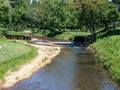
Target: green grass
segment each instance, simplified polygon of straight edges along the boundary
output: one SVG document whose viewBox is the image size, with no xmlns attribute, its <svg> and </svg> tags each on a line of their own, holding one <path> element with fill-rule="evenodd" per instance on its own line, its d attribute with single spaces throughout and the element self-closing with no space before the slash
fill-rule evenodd
<svg viewBox="0 0 120 90">
<path fill-rule="evenodd" d="M 65 32 L 64 32 L 61 34 L 55 36 L 55 38 L 64 39 L 73 40 L 75 36 L 83 36 L 91 34 L 89 33 L 84 32 L 76 31 L 71 32 L 73 31 L 67 31 Z"/>
<path fill-rule="evenodd" d="M 29 36 L 29 34 L 21 32 L 11 31 L 7 31 L 6 34 L 9 35 L 22 35 Z"/>
<path fill-rule="evenodd" d="M 80 36 L 91 35 L 91 33 L 87 32 L 82 32 L 79 30 L 73 30 L 75 31 L 67 29 L 65 31 L 53 30 L 45 30 L 43 33 L 43 30 L 40 30 L 39 34 L 40 34 L 50 37 L 61 39 L 73 40 L 75 36 Z"/>
<path fill-rule="evenodd" d="M 4 75 L 5 77 L 6 72 L 10 70 L 11 71 L 16 70 L 22 65 L 30 61 L 34 57 L 37 55 L 37 51 L 36 48 L 33 47 L 29 45 L 27 45 L 20 43 L 13 42 L 5 40 L 0 40 L 0 80 L 4 80 Z"/>
<path fill-rule="evenodd" d="M 119 81 L 120 81 L 120 32 L 119 34 L 120 30 L 120 29 L 116 29 L 118 30 L 114 30 L 106 31 L 98 33 L 99 38 L 96 43 L 91 44 L 91 47 L 96 51 L 96 55 L 98 62 L 102 63 L 105 69 L 107 69 L 109 74 L 114 80 Z"/>
<path fill-rule="evenodd" d="M 20 56 L 31 51 L 32 50 L 28 47 L 24 45 L 16 43 L 12 43 L 0 42 L 0 63 L 4 63 L 3 62 L 8 60 L 9 58 L 11 60 L 12 59 Z"/>
</svg>

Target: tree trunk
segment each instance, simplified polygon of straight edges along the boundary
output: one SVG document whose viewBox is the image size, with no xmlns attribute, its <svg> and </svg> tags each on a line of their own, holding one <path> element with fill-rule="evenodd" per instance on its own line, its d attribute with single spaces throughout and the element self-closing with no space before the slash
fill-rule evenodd
<svg viewBox="0 0 120 90">
<path fill-rule="evenodd" d="M 115 29 L 117 26 L 117 22 L 113 22 L 113 26 L 111 26 Z"/>
<path fill-rule="evenodd" d="M 93 41 L 96 41 L 96 35 L 95 30 L 95 26 L 93 22 L 90 22 L 89 29 L 90 27 L 90 31 L 93 37 Z"/>
<path fill-rule="evenodd" d="M 107 21 L 103 21 L 104 26 L 105 28 L 103 29 L 107 30 L 108 29 L 108 25 Z"/>
</svg>

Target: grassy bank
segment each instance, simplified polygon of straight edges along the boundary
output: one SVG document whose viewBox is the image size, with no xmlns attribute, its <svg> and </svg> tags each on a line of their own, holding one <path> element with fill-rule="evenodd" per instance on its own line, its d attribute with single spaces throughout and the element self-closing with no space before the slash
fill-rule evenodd
<svg viewBox="0 0 120 90">
<path fill-rule="evenodd" d="M 1 30 L 1 27 L 0 30 L 0 36 L 5 35 L 20 35 L 29 36 L 31 34 L 30 31 L 21 31 L 23 32 L 15 31 L 11 31 Z"/>
<path fill-rule="evenodd" d="M 6 34 L 9 35 L 20 35 L 29 36 L 29 34 L 22 32 L 11 31 L 7 31 Z"/>
<path fill-rule="evenodd" d="M 22 44 L 24 43 L 20 43 L 13 41 L 9 41 L 2 39 L 0 41 L 0 80 L 4 80 L 4 77 L 7 71 L 13 71 L 17 69 L 22 65 L 28 62 L 34 57 L 37 55 L 37 51 L 36 48 L 32 47 L 33 46 Z"/>
<path fill-rule="evenodd" d="M 48 37 L 51 37 L 60 39 L 73 40 L 75 36 L 81 36 L 90 35 L 90 32 L 83 32 L 79 30 L 73 30 L 65 29 L 64 31 L 54 30 L 53 31 L 49 30 L 44 30 L 44 33 L 43 30 L 40 30 L 39 34 L 41 34 Z"/>
<path fill-rule="evenodd" d="M 99 38 L 96 43 L 91 44 L 91 47 L 96 51 L 96 55 L 98 62 L 102 63 L 105 69 L 107 69 L 109 74 L 112 78 L 113 79 L 120 82 L 120 35 L 119 37 L 120 33 L 120 29 L 115 30 L 103 31 L 98 33 L 98 38 Z"/>
<path fill-rule="evenodd" d="M 61 34 L 56 35 L 55 38 L 64 39 L 70 40 L 74 40 L 74 37 L 77 36 L 83 36 L 91 34 L 89 33 L 84 32 L 76 31 L 71 32 L 73 31 L 67 31 L 65 32 L 64 32 Z"/>
</svg>

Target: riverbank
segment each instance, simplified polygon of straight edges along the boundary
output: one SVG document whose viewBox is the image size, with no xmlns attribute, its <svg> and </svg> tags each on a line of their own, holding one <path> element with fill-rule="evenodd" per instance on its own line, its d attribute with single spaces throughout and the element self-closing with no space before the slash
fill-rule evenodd
<svg viewBox="0 0 120 90">
<path fill-rule="evenodd" d="M 91 53 L 90 51 L 86 50 L 86 47 L 78 47 L 73 45 L 73 46 L 69 44 L 70 45 L 65 45 L 58 56 L 54 58 L 55 62 L 54 60 L 50 65 L 48 65 L 40 70 L 39 70 L 33 74 L 27 79 L 21 81 L 12 87 L 4 90 L 120 90 L 119 86 L 114 82 L 111 79 L 108 75 L 106 71 L 102 69 L 99 64 L 96 63 L 95 58 Z"/>
<path fill-rule="evenodd" d="M 22 66 L 18 71 L 12 72 L 7 72 L 6 76 L 5 77 L 5 81 L 4 83 L 0 83 L 1 84 L 1 88 L 7 88 L 12 86 L 19 81 L 27 78 L 31 76 L 34 72 L 43 67 L 47 64 L 51 63 L 52 62 L 52 58 L 59 54 L 61 49 L 59 46 L 54 46 L 56 45 L 52 44 L 47 43 L 47 44 L 43 42 L 39 42 L 36 44 L 30 44 L 33 46 L 37 48 L 38 48 L 38 55 L 34 60 L 30 62 L 25 65 Z"/>
<path fill-rule="evenodd" d="M 34 59 L 37 55 L 37 49 L 34 47 L 25 43 L 24 41 L 8 40 L 1 38 L 0 39 L 0 82 L 1 80 L 0 84 L 0 88 L 3 81 L 4 83 L 5 79 L 5 76 L 8 71 L 10 72 L 10 71 L 12 72 L 17 70 L 24 64 L 29 62 Z"/>
<path fill-rule="evenodd" d="M 116 36 L 118 35 L 115 36 L 105 37 L 101 39 L 98 39 L 97 42 L 94 43 L 89 46 L 95 51 L 95 57 L 96 57 L 98 62 L 102 64 L 100 65 L 104 66 L 102 67 L 108 71 L 109 75 L 111 78 L 119 83 L 120 83 L 119 80 L 120 82 L 120 63 L 119 65 L 120 59 L 120 53 L 119 55 L 120 51 L 119 49 L 120 47 L 120 41 L 119 43 L 120 39 L 120 36 Z"/>
</svg>

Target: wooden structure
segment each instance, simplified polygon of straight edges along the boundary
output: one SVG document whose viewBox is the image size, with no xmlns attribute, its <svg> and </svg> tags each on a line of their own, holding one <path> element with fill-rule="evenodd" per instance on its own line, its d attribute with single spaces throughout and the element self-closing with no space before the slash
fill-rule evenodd
<svg viewBox="0 0 120 90">
<path fill-rule="evenodd" d="M 31 36 L 19 35 L 5 35 L 3 36 L 7 39 L 11 39 L 22 40 L 29 40 L 27 41 L 31 40 Z"/>
</svg>

